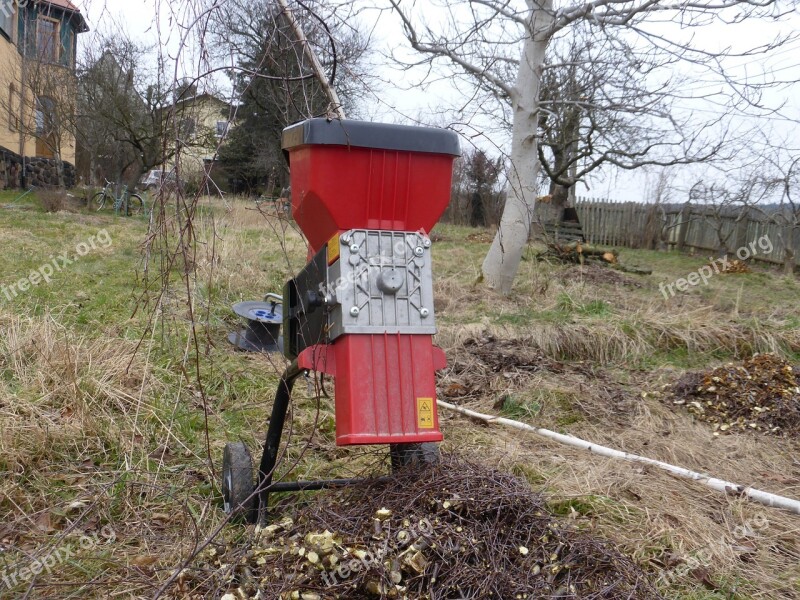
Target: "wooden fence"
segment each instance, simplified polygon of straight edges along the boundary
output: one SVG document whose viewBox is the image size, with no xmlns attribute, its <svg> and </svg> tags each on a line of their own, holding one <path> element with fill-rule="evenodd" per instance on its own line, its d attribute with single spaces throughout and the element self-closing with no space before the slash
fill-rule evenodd
<svg viewBox="0 0 800 600">
<path fill-rule="evenodd" d="M 693 250 L 712 255 L 725 249 L 733 255 L 739 248 L 750 248 L 753 243 L 757 251 L 749 251 L 753 259 L 781 265 L 786 261 L 786 245 L 794 249 L 793 257 L 800 257 L 800 228 L 772 220 L 761 212 L 747 209 L 736 210 L 694 205 L 662 205 L 578 198 L 575 206 L 587 241 L 592 244 L 636 248 Z"/>
</svg>

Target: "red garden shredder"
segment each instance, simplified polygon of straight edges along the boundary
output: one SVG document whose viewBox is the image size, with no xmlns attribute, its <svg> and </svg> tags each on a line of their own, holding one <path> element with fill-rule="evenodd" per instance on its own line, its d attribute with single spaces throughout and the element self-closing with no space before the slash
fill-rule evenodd
<svg viewBox="0 0 800 600">
<path fill-rule="evenodd" d="M 447 365 L 443 351 L 433 345 L 432 335 L 436 332 L 432 286 L 431 241 L 427 234 L 439 219 L 449 203 L 453 161 L 461 153 L 456 133 L 441 129 L 315 118 L 290 126 L 283 131 L 282 146 L 289 158 L 293 216 L 310 244 L 307 267 L 285 285 L 283 296 L 283 352 L 291 362 L 279 383 L 255 484 L 249 452 L 243 442 L 227 443 L 223 460 L 223 494 L 226 510 L 252 522 L 266 520 L 269 493 L 318 489 L 355 482 L 351 480 L 272 482 L 293 383 L 301 374 L 315 371 L 334 378 L 336 445 L 389 444 L 393 469 L 414 462 L 434 462 L 438 456 L 437 442 L 442 440 L 436 409 L 435 371 Z"/>
</svg>

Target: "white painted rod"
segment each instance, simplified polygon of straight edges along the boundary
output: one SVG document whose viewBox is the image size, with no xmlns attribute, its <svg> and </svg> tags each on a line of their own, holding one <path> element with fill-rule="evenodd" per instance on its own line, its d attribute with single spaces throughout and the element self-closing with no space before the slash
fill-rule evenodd
<svg viewBox="0 0 800 600">
<path fill-rule="evenodd" d="M 583 449 L 598 455 L 651 465 L 672 473 L 680 477 L 696 481 L 721 492 L 745 496 L 752 500 L 767 506 L 784 509 L 800 515 L 800 501 L 716 478 L 667 463 L 592 443 L 570 435 L 561 434 L 542 428 L 537 428 L 515 420 L 480 413 L 439 400 L 438 405 L 445 409 L 456 412 L 469 417 L 478 419 L 488 424 L 495 423 L 536 434 L 563 444 Z"/>
<path fill-rule="evenodd" d="M 298 40 L 311 63 L 312 69 L 317 79 L 322 86 L 331 104 L 333 110 L 339 119 L 345 119 L 345 114 L 340 100 L 337 93 L 329 81 L 317 56 L 307 39 L 301 25 L 297 20 L 292 10 L 288 5 L 287 0 L 277 0 L 280 6 L 295 34 Z"/>
</svg>

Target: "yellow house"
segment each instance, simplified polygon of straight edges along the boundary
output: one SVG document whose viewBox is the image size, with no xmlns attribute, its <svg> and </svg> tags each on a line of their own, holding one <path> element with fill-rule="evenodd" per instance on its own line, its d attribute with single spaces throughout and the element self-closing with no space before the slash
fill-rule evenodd
<svg viewBox="0 0 800 600">
<path fill-rule="evenodd" d="M 0 188 L 36 185 L 70 185 L 74 179 L 75 141 L 73 126 L 77 90 L 75 75 L 77 36 L 88 29 L 78 8 L 68 0 L 0 0 Z"/>
<path fill-rule="evenodd" d="M 172 109 L 181 150 L 180 154 L 181 168 L 185 174 L 207 172 L 215 161 L 218 148 L 229 128 L 233 111 L 231 104 L 211 93 L 202 93 L 177 100 Z"/>
</svg>

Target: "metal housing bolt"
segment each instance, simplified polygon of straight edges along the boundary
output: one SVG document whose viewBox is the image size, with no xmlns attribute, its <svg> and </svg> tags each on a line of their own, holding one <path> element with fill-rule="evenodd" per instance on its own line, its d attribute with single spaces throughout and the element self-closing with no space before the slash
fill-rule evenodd
<svg viewBox="0 0 800 600">
<path fill-rule="evenodd" d="M 360 247 L 359 245 L 354 243 L 355 244 L 350 245 L 349 249 L 351 253 L 355 254 L 359 252 Z"/>
<path fill-rule="evenodd" d="M 350 310 L 350 315 L 354 317 L 358 316 L 360 312 L 359 308 L 355 306 L 352 306 Z"/>
<path fill-rule="evenodd" d="M 348 245 L 350 244 L 351 238 L 349 234 L 343 234 L 340 238 L 341 243 Z"/>
<path fill-rule="evenodd" d="M 424 238 L 423 241 L 423 245 L 425 248 L 429 248 L 431 245 L 431 240 L 428 238 Z"/>
<path fill-rule="evenodd" d="M 423 318 L 425 318 L 429 316 L 429 310 L 426 308 L 421 308 L 420 311 L 420 316 Z"/>
<path fill-rule="evenodd" d="M 424 252 L 424 249 L 421 247 L 419 246 L 414 249 L 414 254 L 419 257 L 423 256 Z"/>
</svg>

